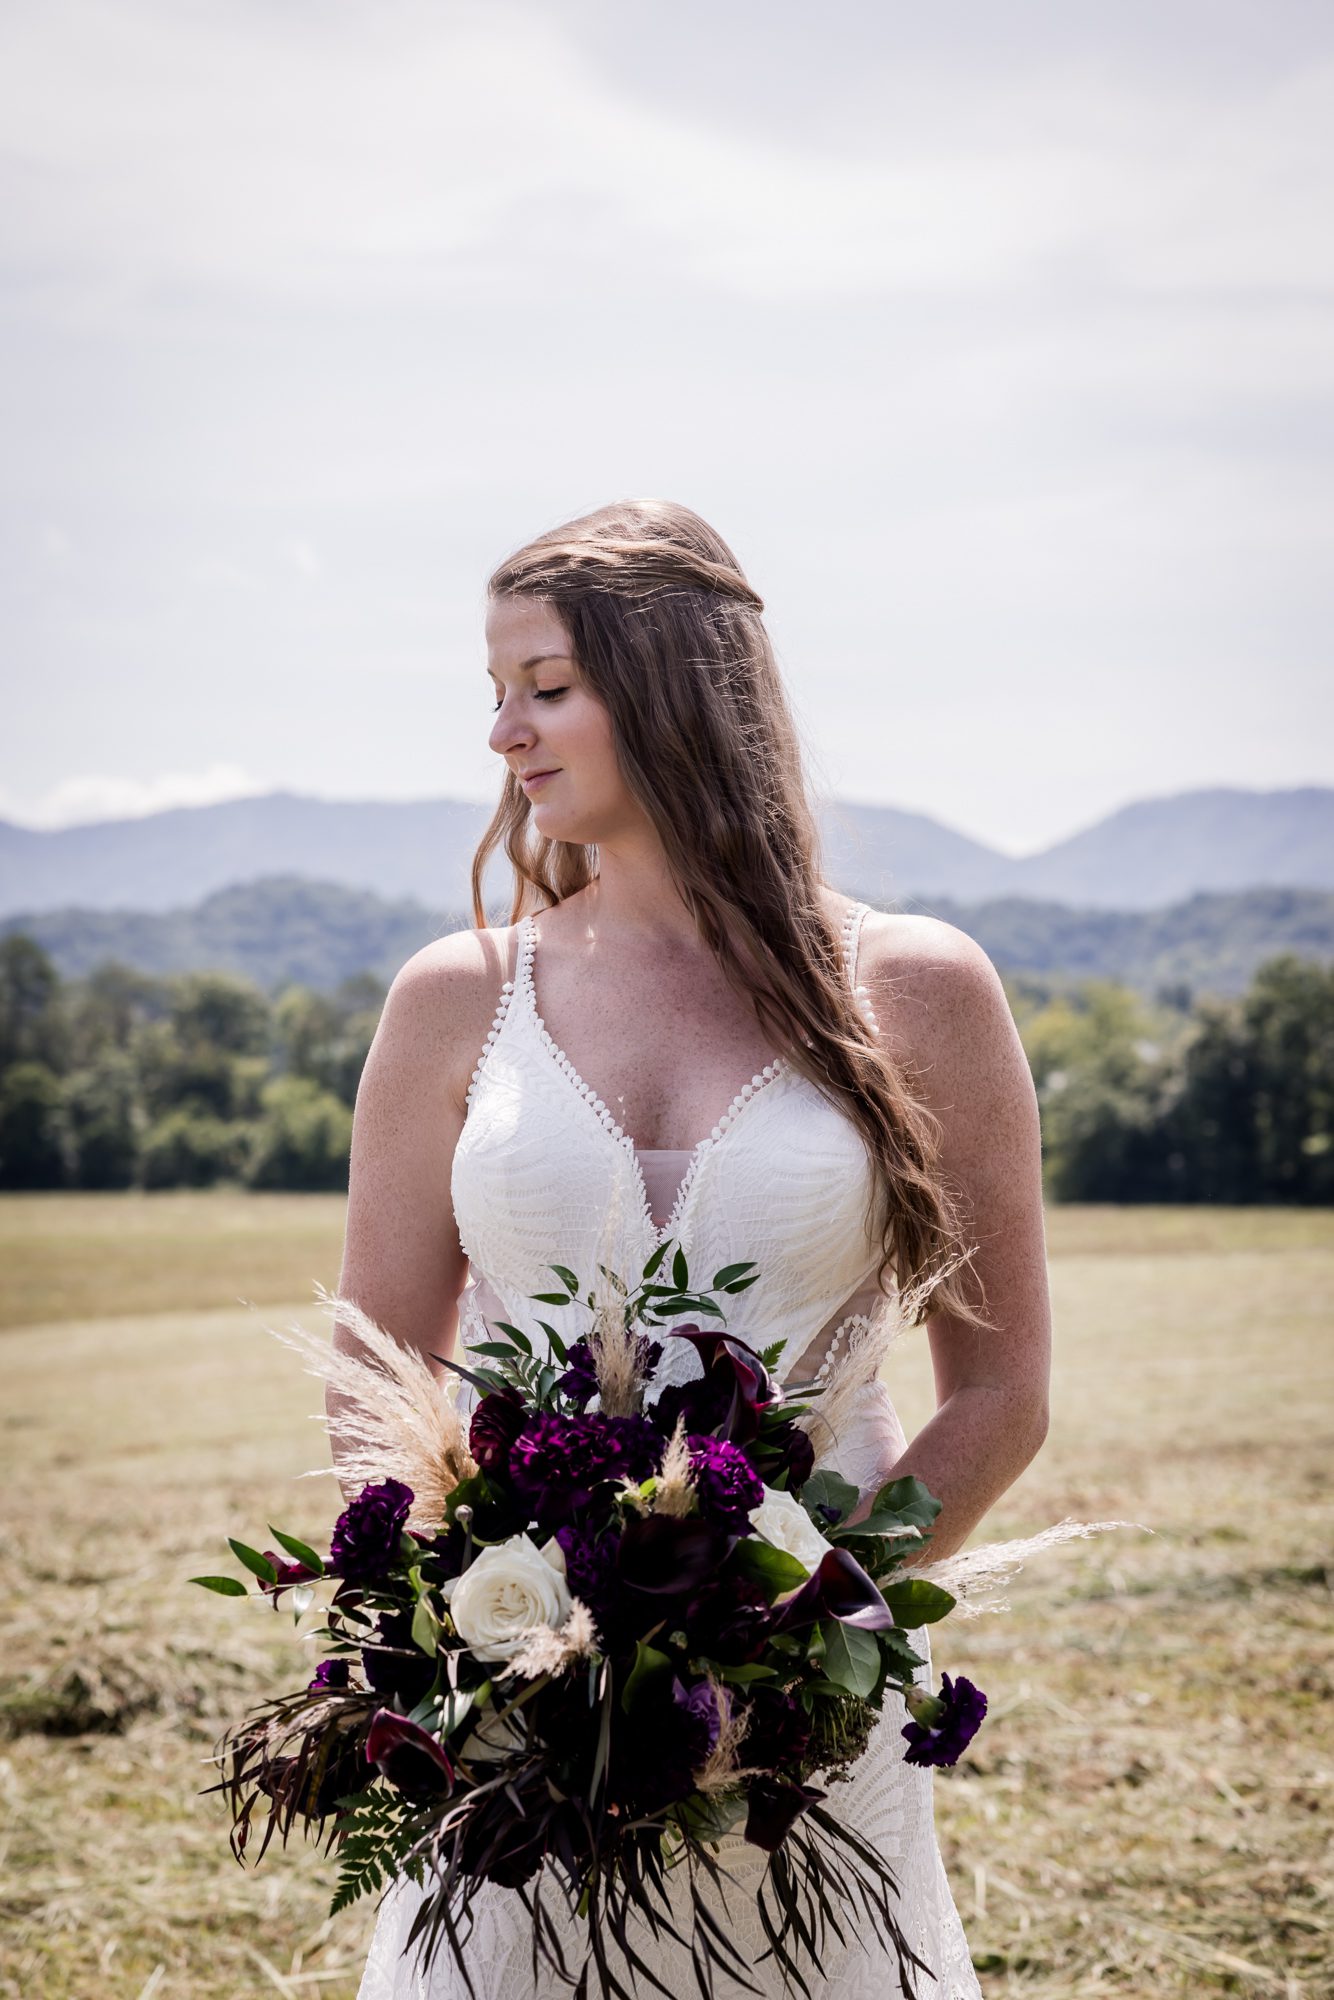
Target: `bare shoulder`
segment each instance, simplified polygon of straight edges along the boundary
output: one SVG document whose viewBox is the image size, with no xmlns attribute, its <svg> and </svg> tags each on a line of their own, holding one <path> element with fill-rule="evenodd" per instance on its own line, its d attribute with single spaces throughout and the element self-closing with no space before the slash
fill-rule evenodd
<svg viewBox="0 0 1334 2000">
<path fill-rule="evenodd" d="M 466 1096 L 468 1080 L 495 1014 L 505 979 L 510 978 L 514 955 L 514 930 L 510 929 L 461 930 L 432 941 L 405 962 L 390 985 L 376 1037 L 378 1062 L 408 1071 L 420 1070 L 442 1081 L 459 1100 Z"/>
<path fill-rule="evenodd" d="M 984 1079 L 1023 1092 L 1028 1085 L 1027 1067 L 1001 978 L 983 947 L 956 926 L 931 916 L 872 910 L 863 922 L 857 979 L 868 991 L 886 1048 L 925 1085 L 928 1097 L 949 1099 L 961 1082 L 968 1085 L 970 1098 Z"/>
</svg>

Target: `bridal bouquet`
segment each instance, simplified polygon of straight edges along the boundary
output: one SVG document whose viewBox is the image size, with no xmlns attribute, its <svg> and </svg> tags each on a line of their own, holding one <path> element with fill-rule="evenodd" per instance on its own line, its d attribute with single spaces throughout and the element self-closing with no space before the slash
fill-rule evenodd
<svg viewBox="0 0 1334 2000">
<path fill-rule="evenodd" d="M 533 1953 L 574 1986 L 548 1900 L 554 1890 L 587 1932 L 580 1996 L 594 1967 L 604 1999 L 630 2000 L 636 1977 L 667 1993 L 636 1947 L 633 1920 L 680 1938 L 671 1888 L 685 1883 L 695 1975 L 707 2000 L 716 1970 L 755 1988 L 704 1892 L 711 1879 L 728 1880 L 717 1842 L 734 1832 L 767 1854 L 758 1907 L 775 1961 L 805 1990 L 797 1955 L 859 1910 L 895 1945 L 901 1968 L 921 1965 L 897 1923 L 892 1869 L 828 1804 L 828 1788 L 860 1758 L 890 1689 L 907 1703 L 904 1755 L 914 1763 L 953 1764 L 981 1722 L 986 1699 L 962 1677 L 934 1695 L 916 1684 L 912 1632 L 953 1608 L 951 1593 L 904 1568 L 928 1535 L 939 1504 L 911 1477 L 887 1483 L 858 1520 L 859 1490 L 828 1467 L 814 1470 L 814 1384 L 788 1398 L 774 1377 L 783 1343 L 759 1352 L 726 1331 L 720 1299 L 756 1282 L 753 1264 L 731 1264 L 694 1290 L 683 1251 L 661 1247 L 633 1288 L 608 1270 L 600 1299 L 563 1265 L 541 1303 L 588 1308 L 588 1334 L 568 1344 L 544 1321 L 545 1352 L 520 1328 L 500 1322 L 445 1382 L 346 1301 L 329 1301 L 358 1338 L 358 1356 L 306 1346 L 345 1403 L 343 1476 L 365 1484 L 338 1520 L 327 1556 L 275 1528 L 272 1552 L 230 1543 L 260 1593 L 303 1614 L 320 1602 L 322 1655 L 307 1686 L 255 1710 L 225 1735 L 219 1754 L 237 1854 L 297 1827 L 324 1836 L 339 1865 L 335 1911 L 405 1873 L 423 1889 L 410 1941 L 428 1958 L 444 1944 L 469 1984 L 463 1949 L 472 1902 L 488 1883 L 521 1896 L 532 1920 Z M 652 1375 L 669 1340 L 693 1345 L 700 1372 L 653 1393 Z M 454 1401 L 461 1376 L 479 1395 L 468 1422 Z M 237 1577 L 193 1579 L 227 1595 L 249 1594 Z"/>
</svg>

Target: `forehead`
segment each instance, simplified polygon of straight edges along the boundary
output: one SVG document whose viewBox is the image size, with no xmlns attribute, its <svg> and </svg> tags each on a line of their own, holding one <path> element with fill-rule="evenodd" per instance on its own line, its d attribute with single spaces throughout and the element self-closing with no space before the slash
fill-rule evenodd
<svg viewBox="0 0 1334 2000">
<path fill-rule="evenodd" d="M 497 597 L 488 604 L 485 625 L 489 662 L 492 667 L 517 665 L 539 653 L 567 654 L 569 650 L 569 636 L 552 604 L 538 599 L 521 597 Z"/>
</svg>

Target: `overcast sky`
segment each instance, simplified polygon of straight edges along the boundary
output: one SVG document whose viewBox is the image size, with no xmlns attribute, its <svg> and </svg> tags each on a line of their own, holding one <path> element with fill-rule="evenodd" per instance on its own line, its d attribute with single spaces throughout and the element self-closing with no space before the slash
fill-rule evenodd
<svg viewBox="0 0 1334 2000">
<path fill-rule="evenodd" d="M 1210 784 L 1333 783 L 1334 10 L 1323 0 L 1118 0 L 1118 5 L 802 0 L 544 0 L 530 7 L 360 0 L 6 0 L 0 10 L 1 816 L 46 826 L 279 787 L 337 797 L 493 796 L 481 591 L 492 563 L 533 532 L 614 497 L 671 496 L 715 522 L 764 596 L 823 791 L 922 810 L 1015 853 L 1048 843 L 1133 798 Z"/>
</svg>

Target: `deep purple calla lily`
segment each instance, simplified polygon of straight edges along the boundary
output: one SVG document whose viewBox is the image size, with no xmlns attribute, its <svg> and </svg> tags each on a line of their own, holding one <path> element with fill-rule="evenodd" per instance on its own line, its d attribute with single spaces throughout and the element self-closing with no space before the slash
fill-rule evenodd
<svg viewBox="0 0 1334 2000">
<path fill-rule="evenodd" d="M 744 1838 L 749 1842 L 771 1853 L 781 1845 L 799 1816 L 828 1795 L 823 1791 L 775 1776 L 763 1776 L 751 1780 L 748 1793 L 748 1810 Z"/>
<path fill-rule="evenodd" d="M 774 1628 L 802 1631 L 826 1616 L 867 1631 L 890 1629 L 897 1623 L 875 1581 L 846 1549 L 835 1548 L 826 1553 L 817 1570 L 791 1596 L 774 1607 Z"/>
<path fill-rule="evenodd" d="M 761 1412 L 783 1403 L 783 1389 L 772 1379 L 759 1354 L 735 1336 L 696 1327 L 674 1327 L 668 1337 L 688 1340 L 696 1347 L 705 1377 L 721 1376 L 731 1389 L 729 1406 L 718 1428 L 723 1438 L 739 1444 L 753 1440 L 759 1433 Z"/>
<path fill-rule="evenodd" d="M 616 1558 L 621 1581 L 642 1591 L 660 1594 L 681 1594 L 696 1591 L 718 1569 L 738 1539 L 703 1519 L 650 1515 L 629 1521 L 622 1532 Z"/>
<path fill-rule="evenodd" d="M 403 1715 L 388 1709 L 379 1709 L 373 1718 L 365 1745 L 365 1755 L 410 1803 L 428 1804 L 453 1791 L 455 1769 L 439 1740 Z"/>
</svg>

